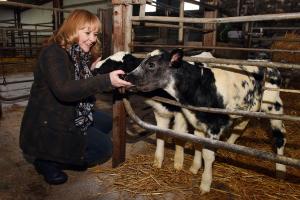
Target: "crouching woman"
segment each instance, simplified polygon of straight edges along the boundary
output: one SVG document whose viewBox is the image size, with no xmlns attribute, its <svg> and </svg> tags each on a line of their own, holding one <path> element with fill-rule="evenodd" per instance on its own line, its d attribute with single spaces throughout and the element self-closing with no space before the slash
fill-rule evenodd
<svg viewBox="0 0 300 200">
<path fill-rule="evenodd" d="M 91 67 L 99 55 L 99 43 L 97 36 L 100 30 L 100 23 L 98 18 L 91 13 L 85 10 L 75 10 L 69 15 L 60 28 L 49 40 L 46 46 L 40 53 L 37 65 L 34 74 L 34 81 L 30 93 L 29 101 L 23 117 L 20 134 L 20 146 L 26 156 L 34 158 L 33 163 L 37 172 L 43 175 L 46 182 L 50 184 L 61 184 L 67 181 L 68 175 L 62 170 L 73 168 L 83 168 L 107 161 L 111 157 L 112 151 L 112 143 L 109 134 L 112 127 L 112 120 L 111 116 L 94 108 L 95 99 L 94 94 L 116 87 L 130 86 L 131 84 L 118 77 L 125 72 L 121 70 L 113 71 L 107 74 L 95 75 L 91 74 Z"/>
</svg>

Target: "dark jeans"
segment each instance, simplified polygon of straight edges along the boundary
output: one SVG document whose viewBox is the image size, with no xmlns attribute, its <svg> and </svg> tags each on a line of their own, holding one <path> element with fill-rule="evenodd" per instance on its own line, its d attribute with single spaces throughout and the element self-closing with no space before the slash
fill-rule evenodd
<svg viewBox="0 0 300 200">
<path fill-rule="evenodd" d="M 94 121 L 93 125 L 88 128 L 87 133 L 87 144 L 84 157 L 85 159 L 85 165 L 79 166 L 72 164 L 64 163 L 60 163 L 53 161 L 36 158 L 33 159 L 25 155 L 27 159 L 31 162 L 33 162 L 38 171 L 44 171 L 46 175 L 47 173 L 56 172 L 56 168 L 75 170 L 85 170 L 86 168 L 94 165 L 103 163 L 110 159 L 112 154 L 112 150 L 113 146 L 110 133 L 112 128 L 112 117 L 106 113 L 96 110 L 93 115 Z"/>
<path fill-rule="evenodd" d="M 105 113 L 98 110 L 96 110 L 93 115 L 94 118 L 94 122 L 92 126 L 88 128 L 87 133 L 87 146 L 85 154 L 85 160 L 88 166 L 91 166 L 105 162 L 111 158 L 113 146 L 110 133 L 112 129 L 112 117 L 109 115 Z"/>
</svg>

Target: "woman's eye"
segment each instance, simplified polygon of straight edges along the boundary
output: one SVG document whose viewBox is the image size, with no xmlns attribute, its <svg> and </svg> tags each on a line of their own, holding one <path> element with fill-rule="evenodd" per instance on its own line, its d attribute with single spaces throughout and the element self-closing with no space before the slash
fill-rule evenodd
<svg viewBox="0 0 300 200">
<path fill-rule="evenodd" d="M 84 32 L 88 35 L 91 33 L 89 32 Z"/>
</svg>

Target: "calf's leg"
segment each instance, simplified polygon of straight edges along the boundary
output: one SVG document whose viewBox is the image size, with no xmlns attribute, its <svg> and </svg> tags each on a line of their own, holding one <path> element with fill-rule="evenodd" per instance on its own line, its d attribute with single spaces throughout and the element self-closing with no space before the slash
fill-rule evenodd
<svg viewBox="0 0 300 200">
<path fill-rule="evenodd" d="M 283 104 L 278 92 L 276 91 L 265 91 L 264 93 L 262 106 L 261 107 L 262 111 L 273 114 L 283 114 Z M 284 136 L 286 132 L 284 125 L 282 121 L 283 120 L 270 119 L 270 123 L 275 145 L 277 152 L 278 155 L 283 155 L 284 153 L 284 149 L 286 142 L 286 140 Z M 276 173 L 279 178 L 284 178 L 285 176 L 286 170 L 286 166 L 282 164 L 278 163 L 276 163 Z M 270 84 L 266 86 L 269 87 L 274 87 L 274 85 Z"/>
<path fill-rule="evenodd" d="M 164 137 L 163 135 L 157 134 L 156 147 L 154 162 L 154 167 L 160 168 L 162 167 L 162 163 L 164 159 L 164 146 L 165 142 Z M 155 112 L 154 113 L 154 114 L 157 124 L 158 127 L 165 128 L 169 128 L 169 125 L 171 117 L 167 116 L 160 115 L 159 113 Z"/>
<path fill-rule="evenodd" d="M 227 143 L 232 144 L 234 144 L 239 137 L 241 136 L 245 129 L 249 121 L 250 120 L 244 120 L 235 125 L 230 136 L 227 140 Z"/>
<path fill-rule="evenodd" d="M 215 154 L 214 150 L 203 148 L 202 153 L 203 151 L 204 166 L 204 170 L 202 176 L 200 187 L 201 193 L 202 194 L 209 192 L 210 190 L 211 185 L 212 181 L 212 166 L 215 159 Z"/>
<path fill-rule="evenodd" d="M 184 142 L 182 141 L 176 141 L 175 151 L 174 160 L 174 167 L 176 170 L 180 170 L 183 168 L 184 156 Z M 187 124 L 185 119 L 182 113 L 181 112 L 177 112 L 174 117 L 175 117 L 174 123 L 173 130 L 179 133 L 186 133 L 187 131 Z"/>
<path fill-rule="evenodd" d="M 202 164 L 202 158 L 201 149 L 200 145 L 195 145 L 195 152 L 193 161 L 192 165 L 189 170 L 194 174 L 197 174 L 199 169 L 201 168 Z M 196 130 L 194 131 L 194 135 L 201 137 L 204 137 L 205 136 L 203 132 Z"/>
</svg>

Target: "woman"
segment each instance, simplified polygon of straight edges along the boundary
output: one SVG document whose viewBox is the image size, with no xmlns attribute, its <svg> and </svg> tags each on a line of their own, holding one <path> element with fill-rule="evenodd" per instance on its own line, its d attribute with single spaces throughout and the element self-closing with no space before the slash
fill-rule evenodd
<svg viewBox="0 0 300 200">
<path fill-rule="evenodd" d="M 48 44 L 41 52 L 38 60 L 38 64 L 34 74 L 34 79 L 28 104 L 23 117 L 20 135 L 20 146 L 26 156 L 34 157 L 35 159 L 33 163 L 37 171 L 44 176 L 45 181 L 50 184 L 61 184 L 67 181 L 67 176 L 62 170 L 70 167 L 85 167 L 106 161 L 111 157 L 112 151 L 112 143 L 108 134 L 111 130 L 112 126 L 112 121 L 111 117 L 101 112 L 94 110 L 95 93 L 110 89 L 112 87 L 127 87 L 132 85 L 118 77 L 125 73 L 121 70 L 117 70 L 107 74 L 93 76 L 90 70 L 91 66 L 91 60 L 95 61 L 99 53 L 99 43 L 97 36 L 100 30 L 100 23 L 97 17 L 88 11 L 82 10 L 74 10 L 64 22 L 59 30 L 49 39 Z"/>
</svg>

